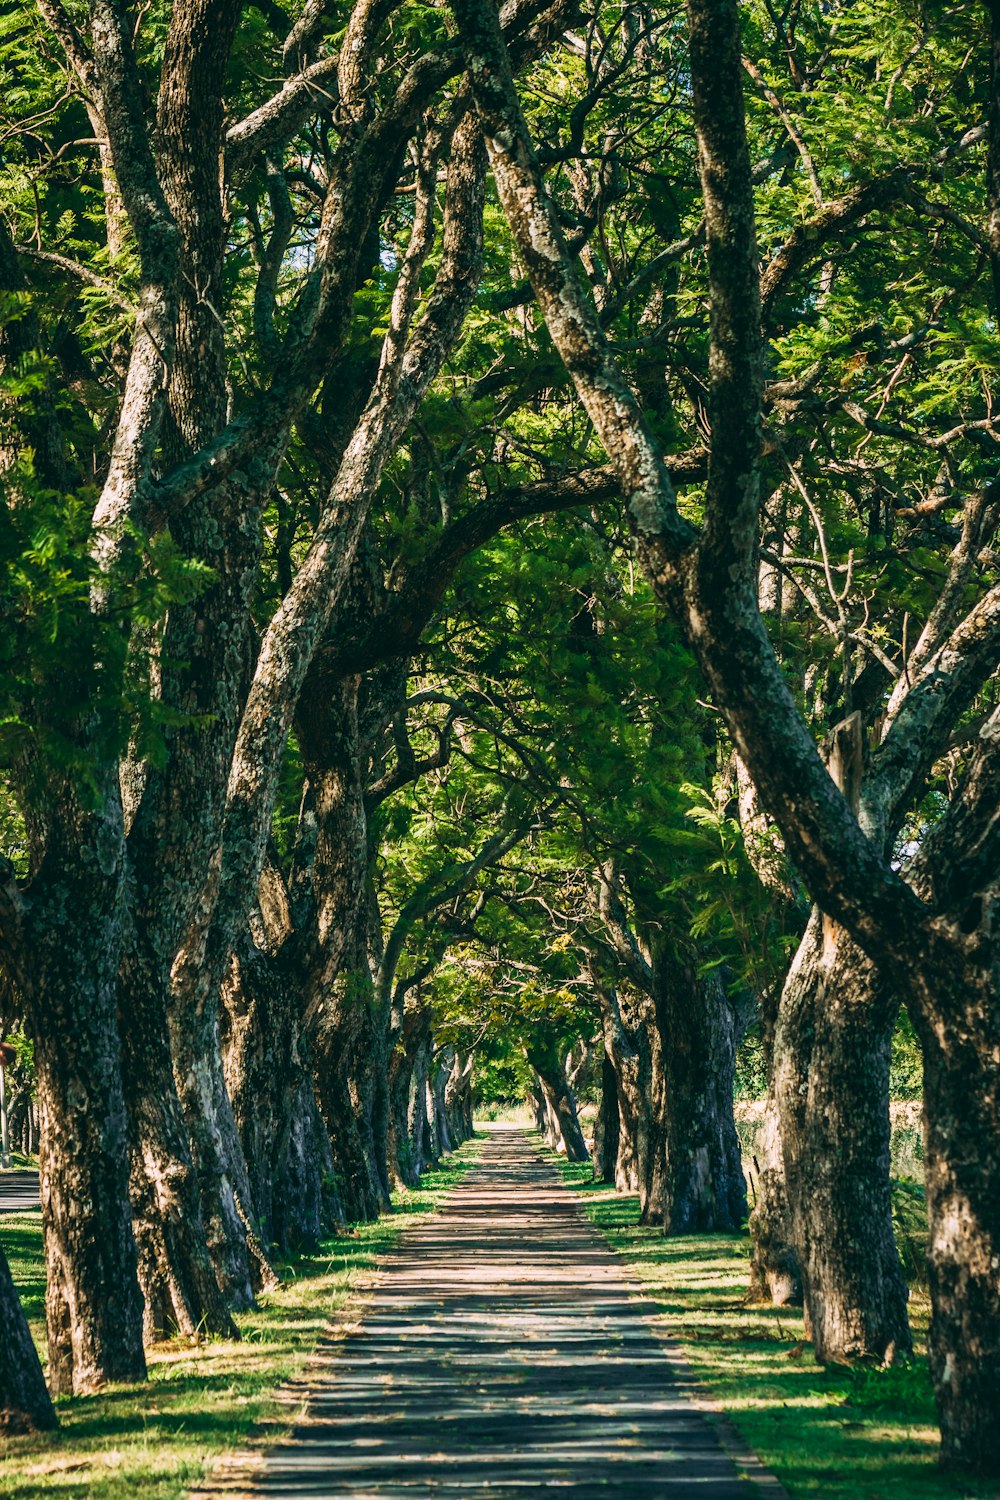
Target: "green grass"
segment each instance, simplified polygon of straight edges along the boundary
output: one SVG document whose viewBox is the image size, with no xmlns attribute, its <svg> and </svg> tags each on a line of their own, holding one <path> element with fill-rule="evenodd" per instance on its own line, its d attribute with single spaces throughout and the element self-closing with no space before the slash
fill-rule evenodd
<svg viewBox="0 0 1000 1500">
<path fill-rule="evenodd" d="M 0 1496 L 29 1500 L 136 1500 L 177 1500 L 204 1477 L 208 1465 L 218 1455 L 247 1444 L 257 1423 L 288 1424 L 289 1408 L 275 1401 L 277 1387 L 300 1372 L 322 1334 L 353 1316 L 360 1282 L 399 1234 L 421 1217 L 433 1211 L 479 1153 L 479 1142 L 472 1140 L 422 1179 L 419 1187 L 395 1195 L 397 1213 L 325 1241 L 315 1252 L 280 1265 L 284 1283 L 273 1293 L 260 1298 L 258 1309 L 238 1316 L 242 1341 L 211 1340 L 197 1347 L 174 1341 L 149 1353 L 150 1379 L 144 1386 L 113 1386 L 93 1397 L 58 1400 L 59 1430 L 55 1434 L 0 1440 Z M 0 1218 L 0 1238 L 39 1347 L 43 1347 L 44 1285 L 40 1216 L 37 1212 Z M 270 1438 L 281 1429 L 271 1425 Z"/>
<path fill-rule="evenodd" d="M 11 1161 L 11 1168 L 4 1170 L 23 1171 L 36 1171 L 38 1167 L 38 1160 L 37 1156 L 30 1156 L 15 1150 L 10 1153 Z"/>
<path fill-rule="evenodd" d="M 679 1344 L 710 1398 L 726 1412 L 764 1464 L 775 1473 L 795 1500 L 961 1500 L 995 1500 L 1000 1494 L 997 1484 L 950 1479 L 939 1471 L 936 1460 L 938 1443 L 930 1380 L 923 1354 L 929 1310 L 925 1293 L 916 1287 L 911 1297 L 911 1318 L 919 1352 L 910 1365 L 884 1370 L 818 1366 L 805 1342 L 801 1315 L 797 1310 L 747 1305 L 749 1241 L 744 1237 L 721 1234 L 669 1237 L 638 1224 L 638 1199 L 590 1181 L 590 1164 L 576 1165 L 548 1153 L 566 1180 L 579 1193 L 588 1216 L 646 1286 L 662 1310 L 664 1333 Z"/>
</svg>

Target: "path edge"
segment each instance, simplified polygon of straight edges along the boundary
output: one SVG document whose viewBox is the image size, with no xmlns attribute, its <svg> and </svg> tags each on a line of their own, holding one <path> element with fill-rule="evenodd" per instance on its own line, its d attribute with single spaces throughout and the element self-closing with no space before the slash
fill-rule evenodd
<svg viewBox="0 0 1000 1500">
<path fill-rule="evenodd" d="M 690 1393 L 691 1402 L 710 1422 L 718 1437 L 720 1447 L 751 1483 L 757 1486 L 763 1500 L 791 1500 L 788 1492 L 776 1474 L 766 1466 L 744 1437 L 726 1408 L 715 1398 L 685 1354 L 683 1346 L 670 1336 L 664 1325 L 666 1314 L 659 1311 L 650 1321 L 653 1332 L 664 1349 L 669 1361 L 683 1378 Z M 519 1126 L 533 1143 L 537 1145 L 540 1159 L 550 1166 L 569 1197 L 578 1216 L 593 1234 L 598 1236 L 619 1264 L 630 1295 L 648 1302 L 657 1300 L 651 1290 L 632 1269 L 587 1213 L 584 1199 L 563 1176 L 558 1166 L 545 1154 L 547 1150 L 538 1133 L 529 1126 Z"/>
</svg>

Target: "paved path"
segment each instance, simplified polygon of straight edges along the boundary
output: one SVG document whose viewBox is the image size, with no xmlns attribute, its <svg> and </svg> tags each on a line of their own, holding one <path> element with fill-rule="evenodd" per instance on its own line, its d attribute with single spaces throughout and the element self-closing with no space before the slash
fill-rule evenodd
<svg viewBox="0 0 1000 1500">
<path fill-rule="evenodd" d="M 250 1491 L 257 1497 L 347 1497 L 387 1500 L 459 1495 L 487 1500 L 532 1500 L 542 1489 L 569 1492 L 578 1500 L 614 1496 L 636 1500 L 743 1500 L 782 1491 L 744 1479 L 719 1443 L 713 1423 L 694 1407 L 650 1322 L 655 1309 L 577 1207 L 572 1195 L 522 1132 L 492 1131 L 479 1159 L 441 1209 L 405 1237 L 389 1257 L 358 1332 L 323 1352 L 313 1379 L 307 1416 L 285 1444 L 269 1451 Z"/>
<path fill-rule="evenodd" d="M 0 1171 L 0 1214 L 26 1211 L 39 1208 L 39 1185 L 37 1172 L 20 1171 Z"/>
</svg>

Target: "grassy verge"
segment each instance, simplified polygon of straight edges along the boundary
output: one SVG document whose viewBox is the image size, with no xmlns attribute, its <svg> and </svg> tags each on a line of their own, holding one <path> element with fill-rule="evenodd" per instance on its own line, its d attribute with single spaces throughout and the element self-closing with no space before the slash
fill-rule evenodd
<svg viewBox="0 0 1000 1500">
<path fill-rule="evenodd" d="M 1000 1486 L 950 1479 L 939 1472 L 931 1385 L 923 1352 L 929 1309 L 925 1294 L 914 1290 L 910 1310 L 918 1352 L 912 1364 L 883 1370 L 818 1367 L 805 1341 L 801 1315 L 794 1310 L 746 1305 L 749 1243 L 745 1237 L 720 1234 L 674 1237 L 638 1225 L 638 1199 L 589 1180 L 591 1168 L 550 1155 L 565 1179 L 579 1193 L 588 1216 L 646 1286 L 662 1310 L 664 1332 L 680 1345 L 711 1399 L 726 1411 L 748 1444 L 783 1483 L 793 1500 L 932 1500 L 999 1500 Z"/>
<path fill-rule="evenodd" d="M 287 1414 L 275 1399 L 278 1386 L 301 1370 L 321 1335 L 344 1316 L 351 1293 L 383 1252 L 416 1220 L 433 1211 L 475 1158 L 480 1146 L 474 1139 L 423 1178 L 418 1188 L 396 1194 L 396 1214 L 326 1241 L 314 1252 L 280 1265 L 284 1283 L 252 1312 L 239 1316 L 242 1342 L 211 1340 L 196 1348 L 180 1343 L 162 1345 L 150 1354 L 150 1381 L 142 1387 L 114 1386 L 94 1397 L 58 1401 L 60 1430 L 50 1436 L 0 1440 L 0 1496 L 28 1500 L 135 1500 L 176 1500 L 202 1479 L 213 1458 L 245 1443 L 256 1423 L 281 1421 Z M 44 1283 L 39 1213 L 0 1218 L 0 1238 L 37 1340 L 43 1344 Z"/>
<path fill-rule="evenodd" d="M 10 1168 L 5 1170 L 22 1171 L 37 1171 L 38 1165 L 38 1160 L 37 1156 L 30 1156 L 15 1150 L 10 1153 L 11 1159 L 11 1164 Z"/>
</svg>

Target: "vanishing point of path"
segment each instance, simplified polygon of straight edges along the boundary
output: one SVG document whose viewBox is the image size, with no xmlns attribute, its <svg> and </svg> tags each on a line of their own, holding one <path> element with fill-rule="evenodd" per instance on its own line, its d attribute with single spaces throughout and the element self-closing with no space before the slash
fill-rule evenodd
<svg viewBox="0 0 1000 1500">
<path fill-rule="evenodd" d="M 609 1496 L 632 1500 L 750 1500 L 784 1492 L 761 1471 L 752 1483 L 721 1447 L 714 1423 L 694 1406 L 651 1321 L 656 1310 L 580 1211 L 570 1192 L 522 1131 L 490 1131 L 479 1159 L 439 1211 L 404 1237 L 386 1259 L 358 1332 L 324 1350 L 310 1372 L 308 1414 L 286 1443 L 269 1451 L 251 1484 L 256 1497 L 367 1497 L 376 1500 L 462 1495 L 490 1500 L 529 1500 L 546 1490 L 568 1491 L 578 1500 Z"/>
</svg>

